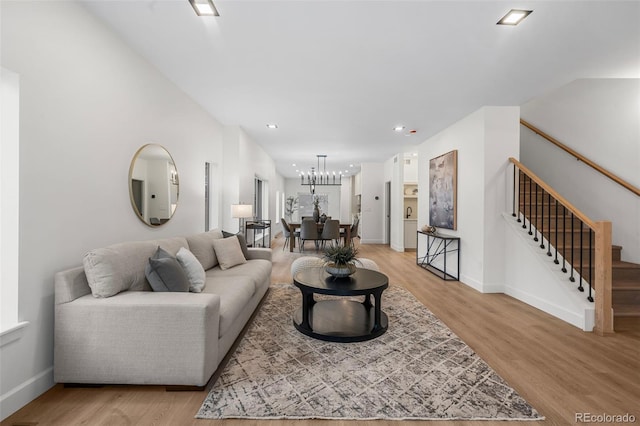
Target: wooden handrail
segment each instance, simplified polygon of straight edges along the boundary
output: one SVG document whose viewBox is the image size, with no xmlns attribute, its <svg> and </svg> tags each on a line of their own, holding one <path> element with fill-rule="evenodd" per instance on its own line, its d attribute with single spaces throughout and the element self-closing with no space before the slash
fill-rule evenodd
<svg viewBox="0 0 640 426">
<path fill-rule="evenodd" d="M 545 139 L 557 146 L 561 149 L 573 156 L 580 161 L 586 164 L 602 174 L 635 194 L 635 195 L 640 196 L 640 189 L 600 166 L 564 144 L 522 119 L 520 119 L 520 123 Z"/>
<path fill-rule="evenodd" d="M 513 157 L 509 157 L 509 161 L 514 164 L 527 175 L 537 184 L 562 204 L 576 217 L 592 229 L 596 231 L 596 223 L 579 210 L 557 192 L 529 169 Z"/>
</svg>

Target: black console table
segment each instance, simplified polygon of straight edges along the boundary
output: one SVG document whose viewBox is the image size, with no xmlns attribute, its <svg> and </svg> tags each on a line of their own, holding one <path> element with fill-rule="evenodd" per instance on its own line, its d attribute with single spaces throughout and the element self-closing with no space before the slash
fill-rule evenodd
<svg viewBox="0 0 640 426">
<path fill-rule="evenodd" d="M 245 234 L 247 241 L 247 245 L 253 247 L 271 247 L 271 220 L 259 220 L 257 221 L 249 221 L 245 223 Z M 250 240 L 248 232 L 250 229 L 252 232 L 252 237 Z M 256 235 L 260 232 L 260 236 Z M 266 234 L 268 234 L 268 239 L 266 235 Z M 251 245 L 251 240 L 253 242 Z M 266 241 L 268 245 L 265 244 Z"/>
<path fill-rule="evenodd" d="M 417 231 L 416 258 L 416 262 L 420 266 L 445 280 L 459 280 L 460 248 L 460 238 L 436 233 L 428 233 L 421 231 Z M 451 265 L 452 260 L 450 256 L 455 256 L 455 265 Z M 421 252 L 425 252 L 421 257 Z"/>
</svg>

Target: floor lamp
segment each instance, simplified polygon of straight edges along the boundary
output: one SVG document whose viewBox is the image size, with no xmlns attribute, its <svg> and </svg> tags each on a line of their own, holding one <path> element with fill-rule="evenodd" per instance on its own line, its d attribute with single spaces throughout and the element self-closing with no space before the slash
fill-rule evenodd
<svg viewBox="0 0 640 426">
<path fill-rule="evenodd" d="M 232 204 L 231 207 L 231 212 L 232 218 L 239 218 L 239 232 L 244 233 L 244 219 L 253 217 L 253 206 L 248 204 Z"/>
</svg>

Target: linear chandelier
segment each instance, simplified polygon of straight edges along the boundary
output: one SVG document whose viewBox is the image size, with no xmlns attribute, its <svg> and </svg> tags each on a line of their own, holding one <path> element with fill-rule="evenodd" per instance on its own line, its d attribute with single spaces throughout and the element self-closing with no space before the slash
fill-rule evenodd
<svg viewBox="0 0 640 426">
<path fill-rule="evenodd" d="M 301 173 L 301 185 L 308 185 L 311 194 L 315 194 L 315 186 L 340 186 L 341 184 L 342 173 L 341 171 L 336 175 L 335 171 L 331 174 L 326 171 L 326 159 L 327 155 L 316 155 L 317 159 L 317 169 L 311 166 L 311 170 L 306 173 L 308 174 Z M 322 158 L 322 170 L 320 167 L 320 161 Z"/>
</svg>

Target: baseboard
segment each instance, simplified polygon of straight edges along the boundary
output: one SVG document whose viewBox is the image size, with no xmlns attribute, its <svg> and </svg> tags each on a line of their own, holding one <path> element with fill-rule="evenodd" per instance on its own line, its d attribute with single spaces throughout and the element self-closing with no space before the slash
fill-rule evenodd
<svg viewBox="0 0 640 426">
<path fill-rule="evenodd" d="M 466 285 L 474 289 L 479 292 L 483 293 L 483 284 L 478 281 L 464 274 L 460 274 L 460 276 L 459 280 L 461 283 Z"/>
<path fill-rule="evenodd" d="M 382 239 L 362 239 L 361 237 L 360 242 L 362 244 L 384 244 L 384 240 Z"/>
<path fill-rule="evenodd" d="M 20 409 L 51 388 L 55 385 L 53 378 L 53 367 L 51 367 L 10 390 L 0 397 L 0 422 Z"/>
<path fill-rule="evenodd" d="M 399 245 L 391 244 L 390 247 L 393 250 L 397 252 L 404 252 L 404 247 Z"/>
<path fill-rule="evenodd" d="M 504 293 L 510 296 L 566 322 L 585 331 L 593 331 L 595 319 L 594 318 L 595 311 L 592 309 L 585 309 L 582 316 L 580 313 L 570 311 L 563 307 L 554 304 L 537 296 L 526 292 L 519 289 L 507 286 Z"/>
</svg>

